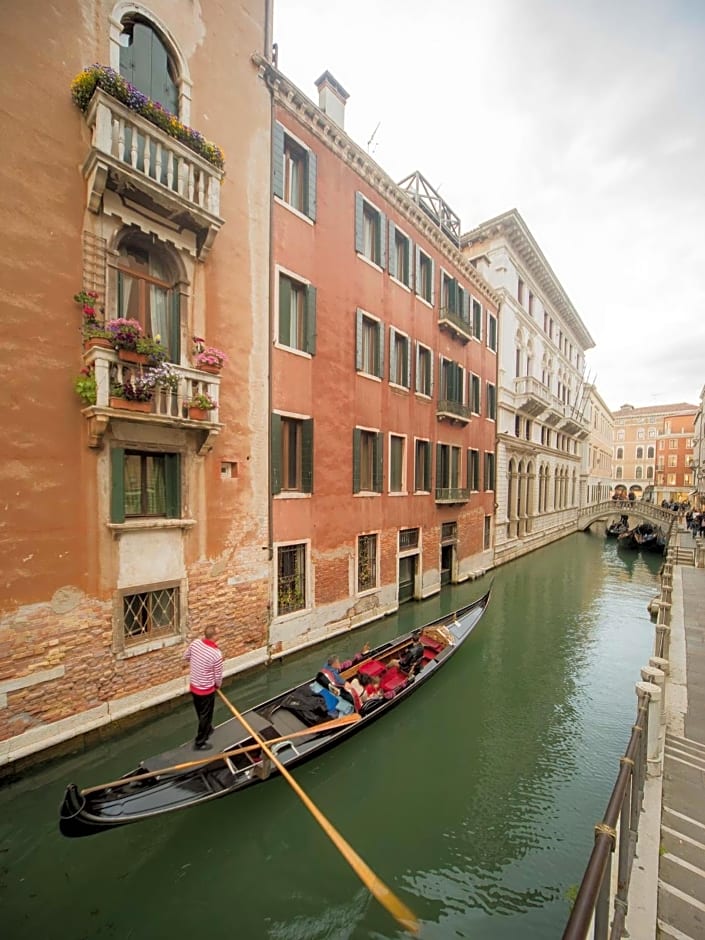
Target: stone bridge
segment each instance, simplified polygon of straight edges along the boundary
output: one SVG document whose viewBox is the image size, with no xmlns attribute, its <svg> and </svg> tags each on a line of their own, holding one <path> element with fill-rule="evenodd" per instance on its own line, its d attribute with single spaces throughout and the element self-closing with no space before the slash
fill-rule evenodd
<svg viewBox="0 0 705 940">
<path fill-rule="evenodd" d="M 624 514 L 660 525 L 667 536 L 672 523 L 677 517 L 677 512 L 662 508 L 641 500 L 614 500 L 610 499 L 580 509 L 578 515 L 577 530 L 582 531 L 587 529 L 595 522 Z"/>
</svg>

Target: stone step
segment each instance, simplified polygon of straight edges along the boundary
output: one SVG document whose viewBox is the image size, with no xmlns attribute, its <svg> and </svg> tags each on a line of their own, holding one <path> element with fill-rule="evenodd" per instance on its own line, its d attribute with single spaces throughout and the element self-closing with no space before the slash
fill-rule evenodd
<svg viewBox="0 0 705 940">
<path fill-rule="evenodd" d="M 664 823 L 661 830 L 661 843 L 662 851 L 678 858 L 701 870 L 705 870 L 705 843 L 682 833 L 677 826 L 672 828 Z M 701 835 L 701 840 L 705 835 L 705 833 Z"/>
<path fill-rule="evenodd" d="M 667 732 L 665 740 L 665 745 L 667 748 L 671 746 L 680 750 L 686 751 L 696 756 L 705 758 L 705 744 L 689 739 L 677 736 Z"/>
<path fill-rule="evenodd" d="M 699 844 L 705 844 L 705 823 L 692 817 L 692 813 L 682 812 L 676 809 L 664 806 L 662 814 L 662 827 L 668 828 L 676 832 L 686 838 L 690 839 Z"/>
</svg>

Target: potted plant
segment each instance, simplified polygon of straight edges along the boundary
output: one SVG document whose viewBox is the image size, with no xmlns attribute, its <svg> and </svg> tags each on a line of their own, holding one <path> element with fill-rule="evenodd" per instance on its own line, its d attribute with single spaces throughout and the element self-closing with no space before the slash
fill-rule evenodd
<svg viewBox="0 0 705 940">
<path fill-rule="evenodd" d="M 217 407 L 215 400 L 207 394 L 203 393 L 197 393 L 192 396 L 188 403 L 188 415 L 190 419 L 197 420 L 203 420 L 207 419 L 209 412 L 213 409 Z"/>
<path fill-rule="evenodd" d="M 143 336 L 143 331 L 141 325 L 137 320 L 125 318 L 115 318 L 106 322 L 105 328 L 111 338 L 113 348 L 117 350 L 118 356 L 121 360 L 138 364 L 147 364 L 147 355 L 137 352 L 137 343 Z"/>
<path fill-rule="evenodd" d="M 86 406 L 92 406 L 96 404 L 97 398 L 97 384 L 94 371 L 91 365 L 81 370 L 81 373 L 74 379 L 74 389 Z"/>
<path fill-rule="evenodd" d="M 72 299 L 81 306 L 83 315 L 82 332 L 84 343 L 84 349 L 89 349 L 93 347 L 112 348 L 111 336 L 105 329 L 103 323 L 98 314 L 102 312 L 102 307 L 98 308 L 99 294 L 94 291 L 87 291 L 81 290 Z"/>
<path fill-rule="evenodd" d="M 135 351 L 145 357 L 149 365 L 156 365 L 165 361 L 167 357 L 167 350 L 161 345 L 160 336 L 157 335 L 153 337 L 143 336 L 137 339 L 135 345 Z"/>
<path fill-rule="evenodd" d="M 154 394 L 154 384 L 149 375 L 137 374 L 129 377 L 121 382 L 113 382 L 111 388 L 110 407 L 120 409 L 148 413 L 152 411 L 152 401 Z"/>
<path fill-rule="evenodd" d="M 204 346 L 202 340 L 196 342 L 197 338 L 194 338 L 195 360 L 195 365 L 197 369 L 214 374 L 218 374 L 228 359 L 226 353 L 214 347 Z"/>
</svg>

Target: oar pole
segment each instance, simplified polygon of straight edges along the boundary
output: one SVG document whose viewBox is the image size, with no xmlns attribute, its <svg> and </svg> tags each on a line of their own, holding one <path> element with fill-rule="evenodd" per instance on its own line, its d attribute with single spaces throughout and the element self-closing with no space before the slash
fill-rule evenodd
<svg viewBox="0 0 705 940">
<path fill-rule="evenodd" d="M 411 910 L 383 883 L 333 826 L 293 777 L 282 763 L 224 694 L 219 688 L 217 693 L 233 714 L 260 745 L 262 749 L 316 820 L 361 880 L 375 897 L 392 915 L 399 923 L 412 933 L 417 933 L 419 929 L 418 920 Z"/>
</svg>

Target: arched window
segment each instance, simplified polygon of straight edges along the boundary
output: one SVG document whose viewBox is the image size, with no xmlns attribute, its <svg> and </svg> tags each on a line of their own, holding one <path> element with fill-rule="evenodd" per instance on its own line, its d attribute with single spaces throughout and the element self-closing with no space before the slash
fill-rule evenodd
<svg viewBox="0 0 705 940">
<path fill-rule="evenodd" d="M 617 467 L 616 470 L 616 478 L 618 479 L 622 479 L 623 473 L 623 468 L 621 467 Z"/>
<path fill-rule="evenodd" d="M 642 466 L 637 466 L 635 470 L 635 478 L 638 479 L 642 479 L 643 477 L 643 470 Z"/>
<path fill-rule="evenodd" d="M 154 244 L 151 237 L 131 232 L 122 239 L 118 250 L 117 279 L 117 316 L 138 320 L 146 336 L 157 337 L 166 349 L 170 362 L 180 362 L 180 296 L 177 286 L 177 272 L 175 263 L 164 246 Z"/>
<path fill-rule="evenodd" d="M 647 448 L 647 457 L 651 459 L 653 459 L 655 455 L 655 449 L 652 445 Z"/>
<path fill-rule="evenodd" d="M 648 466 L 646 470 L 646 478 L 649 479 L 653 479 L 654 471 L 654 470 L 653 466 Z"/>
<path fill-rule="evenodd" d="M 648 437 L 651 438 L 656 438 L 657 432 L 655 428 L 650 428 L 648 432 Z"/>
<path fill-rule="evenodd" d="M 644 447 L 640 446 L 636 448 L 636 459 L 643 459 L 643 448 Z"/>
<path fill-rule="evenodd" d="M 137 16 L 125 17 L 120 38 L 120 74 L 140 91 L 175 115 L 179 114 L 178 78 L 175 66 L 161 38 L 148 22 Z"/>
<path fill-rule="evenodd" d="M 618 447 L 616 453 L 616 459 L 623 459 L 623 447 Z"/>
</svg>

